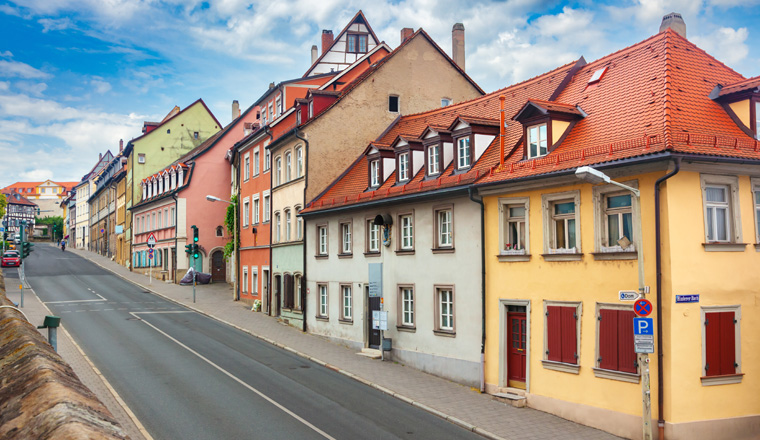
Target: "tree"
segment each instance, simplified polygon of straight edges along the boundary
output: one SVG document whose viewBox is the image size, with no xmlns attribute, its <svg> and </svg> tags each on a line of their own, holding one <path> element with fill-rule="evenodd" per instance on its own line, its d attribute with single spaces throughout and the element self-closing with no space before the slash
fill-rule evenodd
<svg viewBox="0 0 760 440">
<path fill-rule="evenodd" d="M 7 200 L 5 195 L 4 194 L 0 194 L 0 218 L 4 217 L 5 215 L 5 209 L 7 205 Z"/>
<path fill-rule="evenodd" d="M 235 223 L 235 219 L 239 214 L 238 199 L 236 195 L 233 195 L 230 200 L 232 204 L 228 204 L 225 219 L 225 226 L 228 232 L 233 238 L 233 239 L 226 243 L 224 249 L 224 256 L 226 260 L 229 260 L 233 253 L 235 248 L 235 243 L 239 246 L 239 237 L 240 225 Z"/>
<path fill-rule="evenodd" d="M 51 231 L 55 231 L 55 234 L 60 235 L 63 230 L 63 218 L 60 216 L 55 216 L 51 217 L 45 217 L 40 219 L 36 219 L 35 223 L 38 225 L 50 225 Z M 54 239 L 57 237 L 51 237 Z"/>
</svg>

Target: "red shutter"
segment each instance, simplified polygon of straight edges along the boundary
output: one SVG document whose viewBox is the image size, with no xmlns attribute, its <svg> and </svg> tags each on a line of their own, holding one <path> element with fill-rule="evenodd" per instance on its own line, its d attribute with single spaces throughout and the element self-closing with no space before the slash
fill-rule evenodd
<svg viewBox="0 0 760 440">
<path fill-rule="evenodd" d="M 547 306 L 547 333 L 548 331 L 547 346 L 548 352 L 547 359 L 553 361 L 562 362 L 562 346 L 561 313 L 561 307 L 557 306 Z"/>
<path fill-rule="evenodd" d="M 721 349 L 720 370 L 720 374 L 736 374 L 735 361 L 735 323 L 734 325 L 735 316 L 735 312 L 720 312 L 720 333 Z"/>
<path fill-rule="evenodd" d="M 575 315 L 576 311 L 576 307 L 561 307 L 561 321 L 562 353 L 562 362 L 573 364 L 577 364 L 576 353 L 577 347 L 576 322 Z"/>
<path fill-rule="evenodd" d="M 604 309 L 600 309 L 599 336 L 599 367 L 603 369 L 614 370 L 618 369 L 617 355 L 618 349 L 617 345 L 618 337 L 618 318 L 616 310 Z"/>
<path fill-rule="evenodd" d="M 720 351 L 721 340 L 720 335 L 720 313 L 705 313 L 705 339 L 706 365 L 704 366 L 706 370 L 706 376 L 713 376 L 720 375 L 721 356 Z"/>
<path fill-rule="evenodd" d="M 618 310 L 619 337 L 618 344 L 618 367 L 619 371 L 633 373 L 637 373 L 636 365 L 637 357 L 634 346 L 633 325 L 633 320 L 635 316 L 634 311 L 624 310 Z"/>
</svg>

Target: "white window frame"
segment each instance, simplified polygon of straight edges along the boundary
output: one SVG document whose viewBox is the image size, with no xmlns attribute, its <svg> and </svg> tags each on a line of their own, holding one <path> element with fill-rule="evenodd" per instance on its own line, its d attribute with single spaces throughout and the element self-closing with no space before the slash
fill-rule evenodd
<svg viewBox="0 0 760 440">
<path fill-rule="evenodd" d="M 251 287 L 250 291 L 253 296 L 257 296 L 258 294 L 258 267 L 256 266 L 251 266 Z"/>
<path fill-rule="evenodd" d="M 328 255 L 329 249 L 329 237 L 328 224 L 322 224 L 316 226 L 317 240 L 317 246 L 316 248 L 317 252 L 317 256 L 323 257 Z"/>
<path fill-rule="evenodd" d="M 285 217 L 285 241 L 291 241 L 291 211 L 290 209 L 286 209 L 285 211 L 284 209 Z"/>
<path fill-rule="evenodd" d="M 248 291 L 249 280 L 248 277 L 249 272 L 248 270 L 248 266 L 243 266 L 243 274 L 242 293 L 247 293 Z"/>
<path fill-rule="evenodd" d="M 248 181 L 250 177 L 250 153 L 246 152 L 244 156 L 244 181 Z"/>
<path fill-rule="evenodd" d="M 301 240 L 303 239 L 303 218 L 298 215 L 302 209 L 299 205 L 295 206 L 296 226 L 296 240 L 300 241 Z"/>
<path fill-rule="evenodd" d="M 597 185 L 592 187 L 592 201 L 594 209 L 594 234 L 595 240 L 594 247 L 595 251 L 594 256 L 594 260 L 614 260 L 637 259 L 635 237 L 632 237 L 632 243 L 625 249 L 618 245 L 610 246 L 606 246 L 608 230 L 607 220 L 606 197 L 611 196 L 630 194 L 631 198 L 632 230 L 632 235 L 639 231 L 638 224 L 640 222 L 638 200 L 630 191 L 622 190 L 622 192 L 620 187 L 610 184 Z M 632 188 L 638 188 L 638 180 L 625 181 L 620 182 Z"/>
<path fill-rule="evenodd" d="M 444 334 L 453 335 L 456 333 L 455 294 L 455 289 L 453 285 L 434 285 L 435 299 L 435 334 L 440 335 Z M 448 318 L 448 322 L 445 324 L 445 318 Z M 448 292 L 448 294 L 444 296 L 444 292 Z M 448 305 L 447 309 L 443 305 Z M 448 301 L 443 300 L 448 299 Z"/>
<path fill-rule="evenodd" d="M 349 219 L 345 221 L 340 221 L 339 225 L 341 236 L 341 255 L 351 255 L 353 250 L 352 229 L 352 223 Z"/>
<path fill-rule="evenodd" d="M 259 194 L 254 194 L 253 197 L 252 209 L 253 211 L 253 223 L 251 224 L 259 224 L 260 216 L 260 198 Z"/>
<path fill-rule="evenodd" d="M 266 223 L 270 222 L 271 199 L 269 190 L 265 190 L 263 194 L 263 211 L 264 223 Z"/>
<path fill-rule="evenodd" d="M 285 181 L 286 183 L 291 181 L 292 179 L 292 155 L 289 151 L 285 155 Z"/>
<path fill-rule="evenodd" d="M 454 224 L 453 205 L 445 205 L 441 206 L 435 206 L 433 209 L 434 223 L 434 236 L 433 240 L 434 246 L 434 250 L 450 250 L 454 248 Z"/>
<path fill-rule="evenodd" d="M 329 291 L 327 283 L 317 283 L 317 318 L 329 318 Z"/>
<path fill-rule="evenodd" d="M 260 172 L 260 156 L 259 147 L 255 147 L 253 153 L 253 176 L 258 176 Z"/>
<path fill-rule="evenodd" d="M 500 262 L 530 261 L 530 197 L 511 197 L 509 198 L 498 198 L 499 208 L 499 251 L 498 258 Z M 509 208 L 523 206 L 525 212 L 524 219 L 522 222 L 524 230 L 525 241 L 522 245 L 522 249 L 506 249 L 509 233 L 508 220 L 509 222 Z"/>
<path fill-rule="evenodd" d="M 400 284 L 397 289 L 398 293 L 398 321 L 400 329 L 416 329 L 416 306 L 415 289 L 414 285 L 408 284 Z"/>
<path fill-rule="evenodd" d="M 404 213 L 398 215 L 399 223 L 399 236 L 398 247 L 399 251 L 414 251 L 414 213 Z M 408 220 L 408 224 L 404 223 Z"/>
<path fill-rule="evenodd" d="M 380 159 L 370 160 L 370 187 L 379 187 L 381 182 L 380 181 Z"/>
<path fill-rule="evenodd" d="M 352 294 L 353 290 L 351 284 L 340 284 L 341 300 L 341 307 L 340 320 L 352 322 L 353 320 L 352 316 L 353 300 Z"/>
<path fill-rule="evenodd" d="M 544 239 L 543 256 L 546 261 L 576 261 L 582 258 L 581 241 L 580 208 L 580 190 L 573 190 L 559 193 L 543 194 L 542 199 L 543 223 L 543 231 Z M 555 220 L 568 220 L 573 219 L 575 223 L 575 239 L 576 243 L 574 248 L 557 248 L 556 243 L 556 225 Z M 557 203 L 573 202 L 574 206 L 574 214 L 555 215 L 554 208 Z M 565 234 L 567 243 L 568 232 L 566 229 Z"/>
<path fill-rule="evenodd" d="M 265 150 L 265 154 L 264 171 L 265 173 L 269 171 L 271 167 L 271 151 L 268 149 Z"/>
<path fill-rule="evenodd" d="M 470 145 L 471 141 L 470 135 L 457 139 L 457 169 L 459 170 L 468 168 L 472 166 L 471 147 Z"/>
<path fill-rule="evenodd" d="M 280 230 L 281 228 L 281 216 L 279 211 L 275 212 L 274 213 L 274 225 L 272 233 L 273 242 L 278 244 L 281 240 Z"/>
<path fill-rule="evenodd" d="M 296 153 L 296 178 L 299 178 L 303 176 L 303 148 L 299 146 L 295 149 Z"/>
<path fill-rule="evenodd" d="M 275 177 L 274 181 L 275 179 L 274 185 L 277 186 L 281 184 L 282 182 L 282 160 L 281 156 L 279 156 L 275 158 L 275 171 L 274 169 Z"/>
<path fill-rule="evenodd" d="M 531 159 L 542 157 L 548 155 L 549 143 L 548 136 L 549 130 L 548 132 L 549 127 L 547 123 L 542 123 L 533 125 L 527 127 L 526 132 L 526 156 Z M 534 128 L 538 137 L 536 150 L 536 154 L 532 154 L 531 149 L 531 143 L 533 139 L 533 134 L 531 133 Z M 540 134 L 542 125 L 545 128 L 546 138 L 542 139 Z"/>
<path fill-rule="evenodd" d="M 250 214 L 249 198 L 247 197 L 243 199 L 243 217 L 242 226 L 246 228 L 249 224 L 249 212 Z"/>
<path fill-rule="evenodd" d="M 399 176 L 398 178 L 399 182 L 408 181 L 410 177 L 409 167 L 410 163 L 409 164 L 410 156 L 410 152 L 399 153 L 398 160 L 398 164 Z"/>
<path fill-rule="evenodd" d="M 427 149 L 427 155 L 428 169 L 427 167 L 428 176 L 438 175 L 440 172 L 439 162 L 440 156 L 440 144 L 430 145 Z"/>
<path fill-rule="evenodd" d="M 366 250 L 367 253 L 380 253 L 380 226 L 374 224 L 374 219 L 368 219 L 366 222 L 366 230 L 367 234 L 366 241 L 367 245 Z M 375 232 L 373 237 L 373 231 Z"/>
<path fill-rule="evenodd" d="M 734 176 L 701 174 L 700 178 L 703 206 L 703 217 L 705 233 L 703 245 L 706 251 L 736 251 L 740 252 L 744 251 L 746 244 L 742 242 L 742 229 L 741 224 L 738 177 Z M 708 241 L 708 229 L 707 218 L 710 205 L 716 206 L 715 202 L 708 202 L 706 199 L 706 187 L 711 186 L 717 187 L 721 186 L 727 188 L 727 207 L 728 211 L 727 232 L 728 241 L 717 241 L 719 240 Z"/>
</svg>

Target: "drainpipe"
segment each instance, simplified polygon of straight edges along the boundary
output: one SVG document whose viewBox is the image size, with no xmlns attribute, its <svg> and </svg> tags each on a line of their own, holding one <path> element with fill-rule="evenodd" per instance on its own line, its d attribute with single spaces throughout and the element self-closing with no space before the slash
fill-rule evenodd
<svg viewBox="0 0 760 440">
<path fill-rule="evenodd" d="M 174 283 L 178 285 L 177 276 L 177 272 L 178 248 L 178 223 L 177 219 L 178 213 L 178 202 L 176 188 L 175 191 L 171 196 L 174 200 L 175 204 L 175 216 L 173 220 L 175 223 L 175 246 L 174 259 L 172 260 L 172 264 Z"/>
<path fill-rule="evenodd" d="M 481 241 L 481 298 L 482 328 L 481 351 L 480 360 L 481 364 L 480 375 L 480 392 L 485 393 L 485 362 L 484 355 L 486 336 L 486 286 L 485 251 L 484 205 L 482 199 L 483 198 L 477 199 L 474 196 L 474 187 L 471 185 L 468 189 L 469 199 L 480 205 L 480 219 Z"/>
<path fill-rule="evenodd" d="M 270 280 L 266 280 L 268 284 L 267 295 L 267 315 L 272 317 L 272 297 L 273 283 L 269 282 L 273 277 L 274 264 L 272 256 L 273 255 L 272 248 L 272 233 L 271 228 L 273 200 L 273 191 L 272 184 L 273 180 L 271 166 L 271 161 L 269 165 L 270 167 L 269 171 L 270 179 L 270 208 L 268 216 L 270 220 L 270 233 L 268 249 L 269 247 L 269 268 L 270 266 L 269 274 Z M 270 145 L 273 140 L 273 135 L 267 126 L 265 126 L 265 132 L 270 138 Z M 268 146 L 264 148 L 268 150 Z M 270 162 L 271 160 L 271 152 L 270 154 Z"/>
<path fill-rule="evenodd" d="M 303 271 L 301 279 L 301 309 L 303 318 L 302 323 L 302 331 L 306 333 L 307 329 L 305 290 L 306 280 L 306 266 L 307 262 L 306 245 L 307 241 L 306 238 L 306 219 L 303 218 L 302 230 L 303 250 Z M 308 181 L 306 173 L 308 169 L 308 159 L 309 143 L 307 139 L 301 136 L 297 128 L 295 130 L 295 136 L 304 142 L 304 167 L 303 171 L 304 181 L 304 208 L 307 202 L 306 197 L 306 193 L 308 186 Z"/>
<path fill-rule="evenodd" d="M 662 307 L 662 280 L 661 257 L 661 227 L 660 204 L 660 185 L 667 180 L 677 174 L 680 170 L 681 157 L 675 157 L 675 167 L 673 171 L 658 179 L 655 183 L 655 222 L 656 244 L 656 280 L 657 298 L 656 302 L 657 314 L 658 377 L 658 432 L 660 440 L 665 440 L 664 429 L 665 423 L 663 414 L 664 394 L 664 388 L 663 384 L 664 376 L 663 368 Z"/>
</svg>

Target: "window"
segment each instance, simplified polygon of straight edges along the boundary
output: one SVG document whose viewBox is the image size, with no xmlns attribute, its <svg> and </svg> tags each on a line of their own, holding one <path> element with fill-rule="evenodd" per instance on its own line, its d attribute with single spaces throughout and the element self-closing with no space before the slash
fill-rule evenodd
<svg viewBox="0 0 760 440">
<path fill-rule="evenodd" d="M 282 113 L 281 98 L 282 97 L 278 96 L 275 101 L 275 108 L 276 116 L 278 116 L 279 117 Z"/>
<path fill-rule="evenodd" d="M 317 317 L 324 318 L 328 318 L 328 288 L 327 284 L 317 284 L 318 292 L 318 313 Z"/>
<path fill-rule="evenodd" d="M 500 213 L 502 218 L 500 230 L 501 245 L 499 261 L 527 261 L 529 257 L 529 198 L 508 198 L 506 199 L 500 199 Z"/>
<path fill-rule="evenodd" d="M 341 285 L 341 320 L 348 321 L 352 320 L 352 285 Z"/>
<path fill-rule="evenodd" d="M 738 178 L 733 176 L 700 175 L 700 181 L 702 190 L 705 222 L 705 251 L 744 251 L 745 245 L 742 241 L 742 235 L 739 205 L 738 188 Z"/>
<path fill-rule="evenodd" d="M 635 228 L 635 222 L 640 221 L 637 217 L 638 206 L 634 206 L 636 200 L 629 191 L 620 191 L 620 188 L 613 185 L 598 185 L 593 187 L 593 194 L 595 218 L 595 249 L 594 258 L 598 260 L 621 259 L 636 259 L 635 237 L 633 233 Z M 621 182 L 633 188 L 639 187 L 637 181 Z"/>
<path fill-rule="evenodd" d="M 597 350 L 595 376 L 623 380 L 638 383 L 639 379 L 638 374 L 637 356 L 634 351 L 633 334 L 633 320 L 635 315 L 630 306 L 621 306 L 597 304 Z"/>
<path fill-rule="evenodd" d="M 269 171 L 269 170 L 271 166 L 271 152 L 267 149 L 265 153 L 264 172 Z"/>
<path fill-rule="evenodd" d="M 531 159 L 547 155 L 547 125 L 546 123 L 528 127 L 527 132 L 528 158 Z"/>
<path fill-rule="evenodd" d="M 171 215 L 170 220 L 170 226 L 175 226 L 175 220 L 176 216 L 175 213 L 175 209 L 173 206 L 170 210 Z"/>
<path fill-rule="evenodd" d="M 299 273 L 294 276 L 295 299 L 294 304 L 294 309 L 298 310 L 302 309 L 301 303 L 302 299 L 301 297 L 302 287 L 301 282 L 302 284 L 302 277 Z"/>
<path fill-rule="evenodd" d="M 544 301 L 545 323 L 544 353 L 543 364 L 545 368 L 578 374 L 579 370 L 578 363 L 580 351 L 579 337 L 580 329 L 581 303 L 574 303 L 551 301 Z"/>
<path fill-rule="evenodd" d="M 755 216 L 756 230 L 756 234 L 755 243 L 760 243 L 760 181 L 755 181 L 757 180 L 753 179 L 753 193 Z"/>
<path fill-rule="evenodd" d="M 340 224 L 341 234 L 341 253 L 345 255 L 350 255 L 352 252 L 352 224 L 349 222 L 345 222 Z"/>
<path fill-rule="evenodd" d="M 275 181 L 275 185 L 280 185 L 281 183 L 282 161 L 280 157 L 275 158 L 275 175 L 274 177 Z"/>
<path fill-rule="evenodd" d="M 370 187 L 376 187 L 380 186 L 381 181 L 380 180 L 380 160 L 371 160 L 370 163 Z"/>
<path fill-rule="evenodd" d="M 427 162 L 427 170 L 429 176 L 436 175 L 440 172 L 439 153 L 439 144 L 428 147 Z"/>
<path fill-rule="evenodd" d="M 248 291 L 248 284 L 249 286 L 248 279 L 248 268 L 247 266 L 243 266 L 243 280 L 241 288 L 243 293 L 247 293 Z"/>
<path fill-rule="evenodd" d="M 155 230 L 156 228 L 156 214 L 154 211 L 151 216 L 151 230 Z"/>
<path fill-rule="evenodd" d="M 741 353 L 740 334 L 740 325 L 741 315 L 739 306 L 711 306 L 701 308 L 703 325 L 702 342 L 702 376 L 701 380 L 703 385 L 715 385 L 741 382 L 742 378 L 740 357 Z"/>
<path fill-rule="evenodd" d="M 260 156 L 258 147 L 254 150 L 253 159 L 253 173 L 254 177 L 259 175 L 260 167 Z"/>
<path fill-rule="evenodd" d="M 398 322 L 400 323 L 400 327 L 413 328 L 415 327 L 415 308 L 414 287 L 410 285 L 399 286 L 399 315 Z"/>
<path fill-rule="evenodd" d="M 296 239 L 298 240 L 302 240 L 303 236 L 303 218 L 298 216 L 301 210 L 301 207 L 297 206 L 296 205 L 295 211 L 296 209 L 296 234 L 297 232 Z"/>
<path fill-rule="evenodd" d="M 274 229 L 272 233 L 273 241 L 276 243 L 280 242 L 280 238 L 281 222 L 280 213 L 276 212 L 274 215 L 275 220 L 275 224 Z"/>
<path fill-rule="evenodd" d="M 398 113 L 399 111 L 399 96 L 391 95 L 388 99 L 388 111 L 394 113 Z"/>
<path fill-rule="evenodd" d="M 607 195 L 604 199 L 605 219 L 605 242 L 608 247 L 618 246 L 625 249 L 633 245 L 632 200 L 632 195 L 629 193 Z"/>
<path fill-rule="evenodd" d="M 366 53 L 368 50 L 367 41 L 368 43 L 368 34 L 360 33 L 362 34 L 353 34 L 349 33 L 351 34 L 347 34 L 347 47 L 346 51 L 350 53 Z"/>
<path fill-rule="evenodd" d="M 720 186 L 706 186 L 705 191 L 706 230 L 707 242 L 728 242 L 730 235 L 729 208 L 728 195 L 729 188 L 722 185 Z"/>
<path fill-rule="evenodd" d="M 580 201 L 580 194 L 578 190 L 560 193 L 542 195 L 542 204 L 544 223 L 544 260 L 551 261 L 576 260 L 580 259 L 580 227 L 578 216 Z"/>
<path fill-rule="evenodd" d="M 250 154 L 246 153 L 244 157 L 244 180 L 246 181 L 249 179 L 250 175 Z"/>
<path fill-rule="evenodd" d="M 470 167 L 471 163 L 471 144 L 470 137 L 465 137 L 457 140 L 457 168 L 462 169 Z"/>
<path fill-rule="evenodd" d="M 242 226 L 244 227 L 248 226 L 249 222 L 249 211 L 250 213 L 249 206 L 249 202 L 248 198 L 245 198 L 243 202 L 243 219 Z"/>
<path fill-rule="evenodd" d="M 436 332 L 454 333 L 455 329 L 454 318 L 454 294 L 453 287 L 449 286 L 441 286 L 435 288 L 436 302 L 436 323 L 435 328 Z"/>
<path fill-rule="evenodd" d="M 442 98 L 441 101 L 441 107 L 445 107 L 450 105 L 452 104 L 452 100 L 449 98 Z"/>
<path fill-rule="evenodd" d="M 264 218 L 264 222 L 266 223 L 270 221 L 270 197 L 269 192 L 268 190 L 264 192 L 264 204 L 263 208 L 264 210 L 263 214 Z"/>
<path fill-rule="evenodd" d="M 317 241 L 318 245 L 317 249 L 318 251 L 317 256 L 327 256 L 328 250 L 328 236 L 327 225 L 317 226 Z"/>
<path fill-rule="evenodd" d="M 258 294 L 258 279 L 257 268 L 253 266 L 252 270 L 252 274 L 251 279 L 252 282 L 251 287 L 251 292 L 253 296 L 257 296 Z"/>
<path fill-rule="evenodd" d="M 216 229 L 216 237 L 223 237 L 223 230 L 222 226 L 218 226 Z"/>
<path fill-rule="evenodd" d="M 286 160 L 285 161 L 285 182 L 288 182 L 293 179 L 291 179 L 292 160 L 292 156 L 290 152 L 285 155 Z"/>
<path fill-rule="evenodd" d="M 260 200 L 258 194 L 253 196 L 253 224 L 257 224 L 259 223 L 260 215 L 259 213 L 260 209 Z"/>
<path fill-rule="evenodd" d="M 403 251 L 413 250 L 414 248 L 413 216 L 410 214 L 405 215 L 400 215 L 399 220 L 400 228 L 399 249 Z"/>
<path fill-rule="evenodd" d="M 268 104 L 268 120 L 272 121 L 273 120 L 274 120 L 273 102 L 271 100 Z"/>
<path fill-rule="evenodd" d="M 453 249 L 453 207 L 450 206 L 434 209 L 434 215 L 436 220 L 435 229 L 435 248 L 439 249 L 444 248 Z"/>
<path fill-rule="evenodd" d="M 163 223 L 162 212 L 160 211 L 159 210 L 158 215 L 157 228 L 159 229 L 163 227 Z"/>
<path fill-rule="evenodd" d="M 366 250 L 367 253 L 379 253 L 380 249 L 380 226 L 374 224 L 374 219 L 368 219 L 367 222 L 367 236 L 366 241 L 367 245 Z"/>
<path fill-rule="evenodd" d="M 310 100 L 308 103 L 308 118 L 310 119 L 313 117 L 314 113 L 314 109 L 313 100 Z"/>
<path fill-rule="evenodd" d="M 409 179 L 409 152 L 399 154 L 398 159 L 398 181 L 405 181 Z"/>
<path fill-rule="evenodd" d="M 146 158 L 144 153 L 138 153 L 138 163 L 141 164 L 145 164 L 146 162 Z"/>
<path fill-rule="evenodd" d="M 298 147 L 297 149 L 296 147 L 296 178 L 302 177 L 303 173 L 303 149 L 302 147 Z"/>
<path fill-rule="evenodd" d="M 291 239 L 291 211 L 289 210 L 285 210 L 285 241 L 290 241 Z"/>
<path fill-rule="evenodd" d="M 163 225 L 164 227 L 168 227 L 169 225 L 169 216 L 168 212 L 170 212 L 166 209 L 164 209 L 164 221 Z"/>
</svg>

